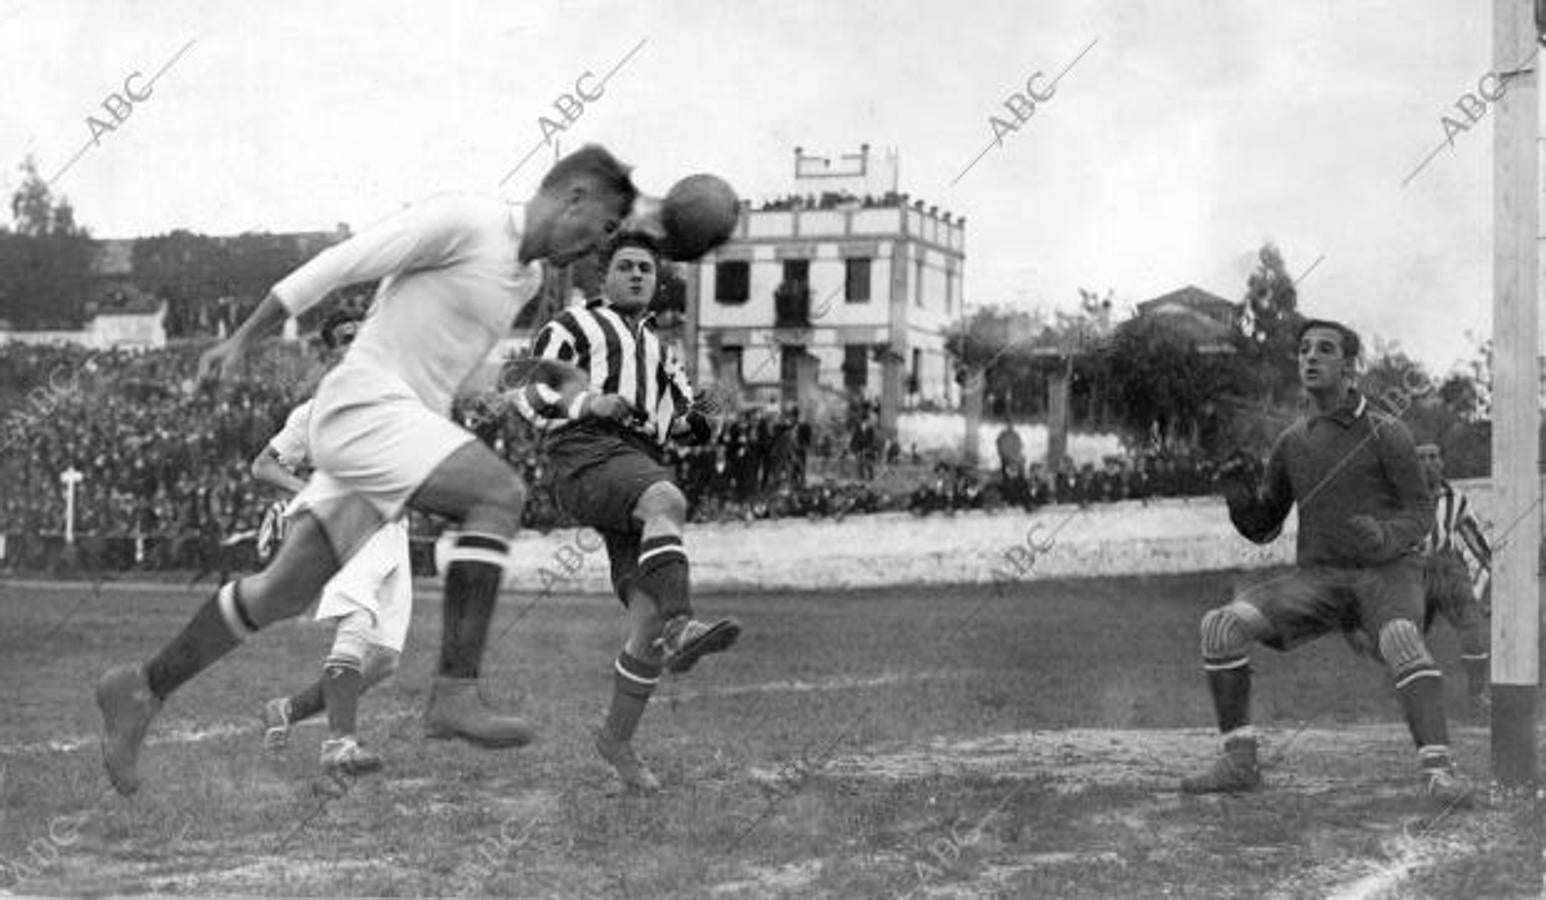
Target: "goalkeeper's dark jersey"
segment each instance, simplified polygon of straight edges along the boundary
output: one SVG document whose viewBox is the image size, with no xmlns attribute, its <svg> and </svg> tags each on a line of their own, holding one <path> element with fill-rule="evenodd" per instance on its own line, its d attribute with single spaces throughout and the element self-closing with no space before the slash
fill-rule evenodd
<svg viewBox="0 0 1546 900">
<path fill-rule="evenodd" d="M 1327 414 L 1306 413 L 1281 434 L 1271 453 L 1263 481 L 1253 499 L 1231 505 L 1231 519 L 1242 535 L 1261 544 L 1276 536 L 1293 504 L 1299 504 L 1297 560 L 1300 565 L 1354 566 L 1377 561 L 1362 557 L 1349 537 L 1349 519 L 1361 515 L 1373 517 L 1383 527 L 1387 558 L 1419 553 L 1433 523 L 1434 507 L 1419 466 L 1412 436 L 1401 422 L 1371 408 L 1367 399 L 1352 389 L 1343 404 Z"/>
</svg>

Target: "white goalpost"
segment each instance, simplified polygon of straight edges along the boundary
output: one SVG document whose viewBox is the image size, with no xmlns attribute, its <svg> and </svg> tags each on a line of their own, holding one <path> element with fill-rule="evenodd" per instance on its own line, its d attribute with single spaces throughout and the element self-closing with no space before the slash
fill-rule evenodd
<svg viewBox="0 0 1546 900">
<path fill-rule="evenodd" d="M 1496 518 L 1504 535 L 1493 558 L 1492 671 L 1492 765 L 1494 778 L 1506 788 L 1535 784 L 1538 772 L 1536 726 L 1540 660 L 1540 564 L 1541 537 L 1540 404 L 1538 238 L 1540 191 L 1537 148 L 1539 115 L 1538 58 L 1530 53 L 1537 45 L 1538 31 L 1533 0 L 1493 0 L 1493 67 L 1507 88 L 1494 106 L 1493 374 L 1491 479 L 1498 500 Z"/>
</svg>

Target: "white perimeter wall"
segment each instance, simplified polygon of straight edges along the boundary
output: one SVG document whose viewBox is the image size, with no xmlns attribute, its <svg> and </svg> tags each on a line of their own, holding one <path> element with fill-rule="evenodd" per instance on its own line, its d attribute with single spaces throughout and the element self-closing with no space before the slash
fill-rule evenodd
<svg viewBox="0 0 1546 900">
<path fill-rule="evenodd" d="M 700 590 L 747 590 L 838 589 L 918 584 L 991 583 L 995 569 L 1004 569 L 1007 551 L 1030 540 L 1047 551 L 1037 552 L 1026 578 L 1060 578 L 1173 573 L 1253 568 L 1292 562 L 1296 522 L 1292 514 L 1284 535 L 1262 548 L 1235 535 L 1222 501 L 1212 498 L 1158 500 L 1146 506 L 1136 501 L 1105 505 L 1046 507 L 1033 514 L 1015 511 L 918 518 L 904 512 L 856 517 L 840 523 L 798 519 L 759 521 L 748 525 L 689 526 L 687 536 L 695 587 Z M 555 587 L 555 594 L 609 591 L 604 555 L 594 534 L 578 542 L 571 528 L 543 536 L 525 532 L 513 550 L 519 563 L 513 582 L 522 591 L 536 591 L 544 582 L 540 569 L 564 576 L 562 557 L 583 556 L 580 574 Z M 1497 534 L 1489 516 L 1491 497 L 1485 482 L 1464 482 L 1490 534 Z"/>
</svg>

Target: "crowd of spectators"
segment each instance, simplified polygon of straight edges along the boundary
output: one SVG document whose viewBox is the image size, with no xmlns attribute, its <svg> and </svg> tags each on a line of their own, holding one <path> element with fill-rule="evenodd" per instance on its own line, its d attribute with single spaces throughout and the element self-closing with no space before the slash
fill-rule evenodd
<svg viewBox="0 0 1546 900">
<path fill-rule="evenodd" d="M 0 356 L 0 384 L 4 385 L 4 415 L 0 443 L 0 530 L 13 542 L 6 555 L 26 555 L 28 543 L 59 536 L 65 529 L 64 473 L 72 468 L 81 475 L 75 490 L 74 527 L 78 535 L 155 538 L 158 547 L 177 554 L 177 545 L 251 529 L 272 497 L 261 494 L 247 472 L 250 459 L 283 420 L 296 389 L 304 389 L 308 362 L 297 353 L 270 355 L 256 362 L 250 376 L 218 394 L 193 389 L 197 347 L 140 352 L 10 344 Z"/>
<path fill-rule="evenodd" d="M 758 211 L 822 210 L 892 208 L 910 205 L 920 211 L 925 210 L 924 200 L 910 198 L 909 194 L 889 191 L 879 196 L 869 194 L 859 195 L 846 191 L 827 191 L 820 194 L 791 194 L 764 201 L 758 207 Z M 929 206 L 928 210 L 931 214 L 938 211 L 938 206 Z M 942 215 L 947 222 L 951 220 L 952 215 L 947 212 Z M 751 201 L 744 201 L 749 208 Z"/>
<path fill-rule="evenodd" d="M 114 539 L 130 564 L 190 566 L 212 545 L 255 531 L 267 507 L 278 497 L 250 477 L 249 464 L 282 423 L 289 409 L 311 392 L 320 374 L 317 361 L 295 346 L 276 342 L 255 360 L 246 377 L 218 393 L 196 390 L 193 381 L 200 344 L 188 344 L 155 351 L 94 351 L 76 347 L 8 345 L 0 356 L 0 533 L 6 566 L 44 545 L 58 546 L 65 526 L 65 492 L 60 479 L 69 468 L 81 473 L 75 496 L 74 532 L 84 541 Z M 983 481 L 963 468 L 922 458 L 882 436 L 874 406 L 858 404 L 842 422 L 820 424 L 804 420 L 796 408 L 749 408 L 734 413 L 710 444 L 673 448 L 668 452 L 696 521 L 835 514 L 918 507 L 919 491 L 947 498 L 942 508 L 1105 501 L 1207 493 L 1212 479 L 1207 464 L 1187 457 L 1109 458 L 1103 466 L 1067 467 L 1054 479 L 1039 464 L 1007 463 L 997 477 Z M 485 400 L 460 403 L 453 414 L 520 471 L 532 489 L 524 524 L 540 531 L 569 524 L 547 490 L 540 438 L 520 417 Z M 415 522 L 431 534 L 437 523 Z"/>
</svg>

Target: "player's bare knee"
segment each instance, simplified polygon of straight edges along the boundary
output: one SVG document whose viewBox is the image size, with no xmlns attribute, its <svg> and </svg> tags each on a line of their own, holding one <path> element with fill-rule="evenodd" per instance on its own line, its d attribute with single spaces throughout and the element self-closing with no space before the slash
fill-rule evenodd
<svg viewBox="0 0 1546 900">
<path fill-rule="evenodd" d="M 1381 657 L 1399 682 L 1413 675 L 1437 670 L 1437 665 L 1427 648 L 1416 623 L 1407 619 L 1395 619 L 1385 624 L 1380 630 L 1377 639 Z"/>
<path fill-rule="evenodd" d="M 357 611 L 341 618 L 336 627 L 334 641 L 328 656 L 328 666 L 341 665 L 359 671 L 363 671 L 371 646 L 370 635 L 373 619 L 369 614 L 362 611 Z"/>
<path fill-rule="evenodd" d="M 396 650 L 377 644 L 370 644 L 367 649 L 362 674 L 364 682 L 373 685 L 394 677 L 399 668 L 401 654 Z"/>
<path fill-rule="evenodd" d="M 636 504 L 634 512 L 635 518 L 643 522 L 664 521 L 679 525 L 685 522 L 687 511 L 687 502 L 685 496 L 677 486 L 669 482 L 658 482 L 645 490 Z"/>
</svg>

